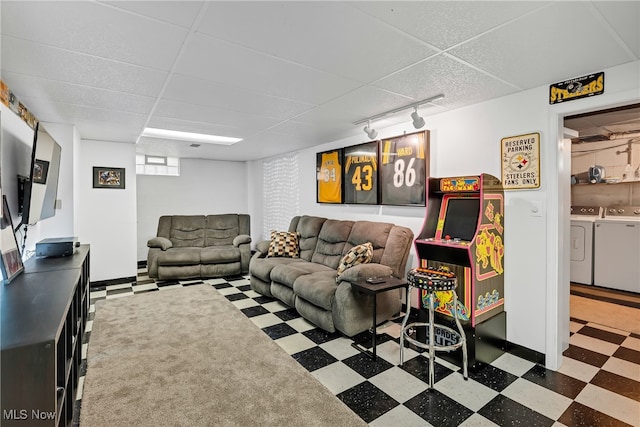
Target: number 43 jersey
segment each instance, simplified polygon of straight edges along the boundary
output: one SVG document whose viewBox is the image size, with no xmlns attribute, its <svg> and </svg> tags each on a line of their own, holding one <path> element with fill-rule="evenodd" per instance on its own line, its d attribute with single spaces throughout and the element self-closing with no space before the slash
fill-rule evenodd
<svg viewBox="0 0 640 427">
<path fill-rule="evenodd" d="M 426 174 L 425 141 L 425 132 L 420 132 L 382 141 L 381 165 L 382 199 L 380 203 L 394 205 L 406 205 L 413 204 L 424 205 L 426 200 L 425 187 Z"/>
<path fill-rule="evenodd" d="M 377 142 L 374 142 L 345 148 L 344 156 L 345 172 L 345 203 L 364 204 L 378 204 L 378 167 Z"/>
</svg>

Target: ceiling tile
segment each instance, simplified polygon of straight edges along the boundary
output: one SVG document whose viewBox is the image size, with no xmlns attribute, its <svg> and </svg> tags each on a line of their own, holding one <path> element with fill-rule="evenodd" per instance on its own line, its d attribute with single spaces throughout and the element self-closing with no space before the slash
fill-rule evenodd
<svg viewBox="0 0 640 427">
<path fill-rule="evenodd" d="M 293 100 L 276 97 L 240 88 L 217 83 L 201 79 L 178 74 L 174 74 L 170 79 L 162 97 L 163 99 L 201 105 L 207 107 L 215 107 L 247 114 L 264 116 L 282 120 L 290 118 L 310 109 L 313 105 Z"/>
<path fill-rule="evenodd" d="M 622 39 L 635 55 L 635 59 L 640 59 L 640 2 L 636 1 L 601 1 L 592 3 L 613 29 Z"/>
<path fill-rule="evenodd" d="M 83 139 L 91 139 L 121 142 L 134 142 L 144 125 L 146 116 L 126 112 L 122 112 L 69 104 L 65 104 L 53 101 L 25 97 L 20 99 L 26 106 L 34 106 L 32 112 L 40 121 L 75 125 Z"/>
<path fill-rule="evenodd" d="M 453 49 L 449 53 L 461 58 L 469 63 L 516 85 L 523 89 L 527 89 L 567 79 L 621 64 L 631 60 L 627 54 L 609 35 L 608 29 L 590 12 L 587 2 L 559 2 L 538 12 L 529 15 Z M 567 22 L 567 16 L 571 16 L 571 22 Z"/>
<path fill-rule="evenodd" d="M 194 22 L 205 2 L 192 0 L 188 1 L 125 1 L 119 0 L 117 1 L 108 1 L 100 2 L 116 8 L 127 10 L 132 12 L 186 28 L 190 28 Z"/>
<path fill-rule="evenodd" d="M 277 119 L 235 112 L 215 107 L 204 107 L 199 105 L 182 103 L 174 101 L 162 100 L 158 104 L 152 118 L 155 121 L 166 121 L 166 119 L 175 119 L 188 122 L 207 124 L 214 126 L 223 127 L 234 130 L 234 134 L 226 134 L 223 136 L 239 137 L 243 138 L 247 133 L 265 129 L 279 122 Z M 176 130 L 185 130 L 187 129 L 176 128 Z M 246 130 L 241 133 L 240 129 Z"/>
<path fill-rule="evenodd" d="M 178 73 L 274 96 L 315 104 L 325 102 L 358 87 L 360 83 L 260 53 L 220 40 L 196 33 L 190 40 L 184 51 L 176 69 Z"/>
<path fill-rule="evenodd" d="M 4 35 L 1 41 L 2 63 L 2 73 L 10 72 L 83 85 L 146 96 L 157 96 L 161 89 L 167 76 L 166 72 L 159 71 L 104 59 L 64 50 L 9 37 Z"/>
<path fill-rule="evenodd" d="M 4 72 L 2 78 L 8 83 L 13 91 L 23 97 L 35 98 L 34 103 L 41 99 L 54 101 L 62 103 L 93 107 L 102 109 L 143 114 L 149 114 L 155 102 L 155 98 L 129 94 L 110 90 L 80 85 L 8 72 Z"/>
<path fill-rule="evenodd" d="M 130 126 L 139 128 L 141 132 L 146 117 L 145 115 L 135 114 L 128 112 L 112 110 L 106 110 L 94 107 L 63 103 L 52 100 L 38 100 L 28 97 L 24 97 L 20 100 L 26 105 L 36 104 L 38 109 L 34 109 L 34 113 L 39 120 L 52 122 L 73 123 L 74 119 L 87 121 L 94 120 L 98 122 L 112 123 L 127 127 Z"/>
<path fill-rule="evenodd" d="M 162 70 L 170 70 L 188 32 L 182 28 L 149 19 L 93 2 L 70 1 L 66 2 L 39 1 L 35 2 L 2 2 L 2 32 L 9 36 L 105 58 Z M 15 14 L 29 15 L 29 25 L 25 26 L 19 21 L 10 19 Z"/>
<path fill-rule="evenodd" d="M 389 92 L 373 86 L 365 86 L 299 116 L 295 120 L 299 122 L 308 123 L 314 123 L 322 127 L 329 126 L 352 126 L 353 122 L 375 115 L 379 114 L 385 111 L 409 104 L 418 99 Z"/>
<path fill-rule="evenodd" d="M 192 143 L 183 141 L 173 141 L 150 138 L 141 138 L 136 145 L 136 150 L 138 154 L 174 156 L 182 158 L 205 158 L 232 161 L 241 161 L 254 160 L 300 149 L 300 141 L 294 138 L 272 133 L 264 133 L 260 135 L 258 143 L 247 141 L 241 141 L 235 144 L 228 146 L 209 144 L 202 144 L 198 147 L 190 147 Z"/>
<path fill-rule="evenodd" d="M 543 7 L 550 2 L 529 1 L 383 1 L 358 1 L 349 3 L 359 9 L 388 23 L 440 49 L 446 49 L 538 8 Z"/>
<path fill-rule="evenodd" d="M 211 2 L 198 30 L 202 32 L 271 55 L 321 70 L 362 82 L 371 82 L 401 67 L 409 65 L 436 52 L 422 43 L 341 2 Z"/>
<path fill-rule="evenodd" d="M 451 109 L 457 108 L 515 92 L 516 89 L 478 71 L 468 67 L 446 54 L 442 54 L 404 70 L 374 84 L 383 89 L 413 97 L 417 100 L 424 99 L 441 93 L 445 95 L 444 99 L 435 101 L 435 104 Z"/>
</svg>

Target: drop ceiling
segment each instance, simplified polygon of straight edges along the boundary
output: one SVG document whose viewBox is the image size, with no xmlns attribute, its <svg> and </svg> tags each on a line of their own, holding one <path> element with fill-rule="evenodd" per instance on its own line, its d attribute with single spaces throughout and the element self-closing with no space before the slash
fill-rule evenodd
<svg viewBox="0 0 640 427">
<path fill-rule="evenodd" d="M 74 124 L 82 139 L 136 143 L 138 153 L 240 161 L 268 157 L 348 137 L 366 134 L 353 122 L 442 93 L 446 98 L 418 108 L 424 117 L 612 67 L 640 59 L 640 2 L 438 1 L 273 2 L 269 1 L 175 1 L 1 1 L 1 77 L 14 93 L 41 121 Z M 190 147 L 189 143 L 138 137 L 145 126 L 244 138 L 234 145 Z M 378 128 L 409 121 L 410 110 L 375 123 Z"/>
</svg>

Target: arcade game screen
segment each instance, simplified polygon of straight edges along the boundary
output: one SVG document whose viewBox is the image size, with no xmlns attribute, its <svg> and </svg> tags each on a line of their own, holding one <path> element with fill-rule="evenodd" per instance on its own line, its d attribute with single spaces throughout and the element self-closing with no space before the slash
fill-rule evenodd
<svg viewBox="0 0 640 427">
<path fill-rule="evenodd" d="M 448 235 L 452 239 L 459 239 L 463 241 L 471 241 L 474 237 L 477 228 L 478 222 L 480 202 L 479 198 L 475 197 L 472 198 L 467 197 L 463 198 L 450 198 L 447 200 L 445 220 L 442 233 L 443 238 Z"/>
</svg>

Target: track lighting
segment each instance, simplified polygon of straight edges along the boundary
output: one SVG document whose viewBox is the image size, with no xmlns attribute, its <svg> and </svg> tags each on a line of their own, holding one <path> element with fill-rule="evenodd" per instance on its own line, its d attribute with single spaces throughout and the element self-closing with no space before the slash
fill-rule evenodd
<svg viewBox="0 0 640 427">
<path fill-rule="evenodd" d="M 375 139 L 378 133 L 375 129 L 371 128 L 370 123 L 370 119 L 369 121 L 368 119 L 367 124 L 363 129 L 364 131 L 371 140 Z"/>
<path fill-rule="evenodd" d="M 419 116 L 418 111 L 418 107 L 416 106 L 414 107 L 414 111 L 411 115 L 412 120 L 413 118 L 413 124 L 414 128 L 418 129 L 422 128 L 425 124 L 425 121 L 423 117 Z"/>
<path fill-rule="evenodd" d="M 435 96 L 407 105 L 375 115 L 370 117 L 353 122 L 354 125 L 358 125 L 363 123 L 367 123 L 363 130 L 371 140 L 377 137 L 377 131 L 371 128 L 371 121 L 380 119 L 388 115 L 394 114 L 413 107 L 414 111 L 411 115 L 413 122 L 413 126 L 417 129 L 421 128 L 426 125 L 424 118 L 419 115 L 417 110 L 419 106 L 444 98 L 443 93 Z"/>
</svg>

